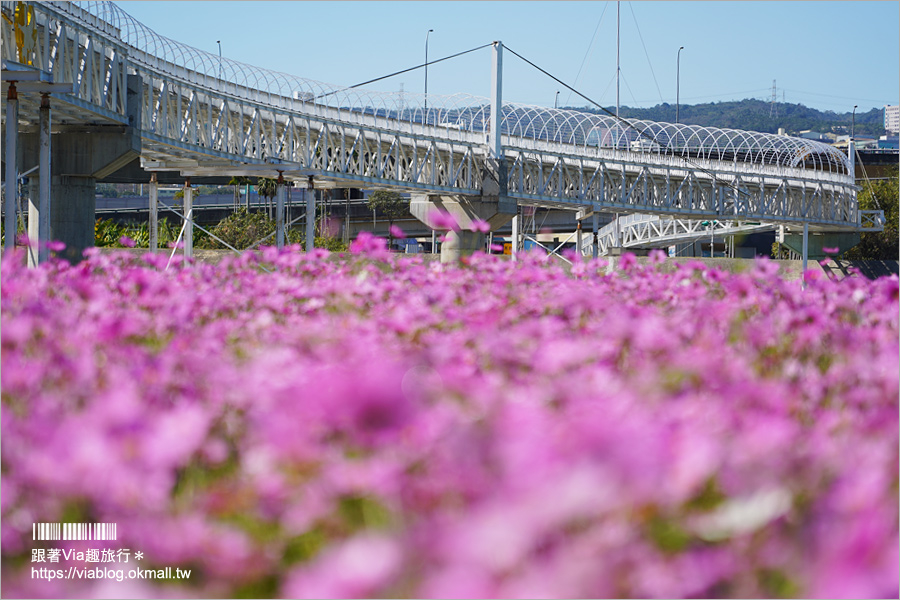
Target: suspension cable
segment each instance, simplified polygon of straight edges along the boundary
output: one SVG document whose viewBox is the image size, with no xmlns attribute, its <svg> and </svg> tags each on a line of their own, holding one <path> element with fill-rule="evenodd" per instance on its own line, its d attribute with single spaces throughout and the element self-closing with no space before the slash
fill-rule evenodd
<svg viewBox="0 0 900 600">
<path fill-rule="evenodd" d="M 865 166 L 853 140 L 850 140 L 849 144 L 853 147 L 852 149 L 857 159 L 864 176 L 864 178 L 868 186 L 868 188 L 877 208 L 882 211 L 882 209 L 875 193 L 875 190 L 871 183 L 866 171 Z M 855 174 L 853 174 L 853 175 L 855 179 Z"/>
<path fill-rule="evenodd" d="M 601 24 L 609 3 L 607 1 L 604 6 L 587 50 L 575 78 L 575 84 L 576 86 L 586 62 L 589 56 Z M 568 104 L 571 98 L 571 91 L 566 99 L 565 103 Z"/>
<path fill-rule="evenodd" d="M 640 29 L 637 21 L 635 13 L 633 9 L 632 2 L 628 2 L 628 5 L 634 20 L 637 31 L 643 48 L 648 61 L 648 65 L 650 69 L 653 79 L 658 91 L 661 103 L 663 102 L 663 98 L 657 81 L 652 66 Z"/>
<path fill-rule="evenodd" d="M 402 70 L 380 77 L 352 85 L 348 87 L 337 90 L 320 95 L 312 99 L 315 100 L 347 90 L 352 89 L 393 77 L 405 73 L 454 58 L 492 46 L 492 42 L 445 57 Z"/>
<path fill-rule="evenodd" d="M 643 131 L 640 130 L 623 117 L 618 117 L 612 112 L 566 83 L 519 54 L 510 48 L 505 46 L 505 49 L 539 71 L 565 87 L 592 104 L 618 121 L 622 122 L 625 126 L 634 130 L 639 135 L 656 144 L 655 139 Z M 679 157 L 686 162 L 692 165 L 698 170 L 707 174 L 716 182 L 732 189 L 737 193 L 745 196 L 750 197 L 749 193 L 741 189 L 730 182 L 720 179 L 716 174 L 709 170 L 704 168 L 688 156 L 680 155 L 674 155 Z"/>
</svg>

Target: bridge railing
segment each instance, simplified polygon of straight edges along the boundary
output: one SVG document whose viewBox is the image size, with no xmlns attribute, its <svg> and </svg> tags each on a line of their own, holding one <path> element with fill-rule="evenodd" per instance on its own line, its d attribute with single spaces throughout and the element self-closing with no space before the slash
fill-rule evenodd
<svg viewBox="0 0 900 600">
<path fill-rule="evenodd" d="M 118 114 L 124 109 L 125 71 L 137 71 L 143 80 L 143 124 L 145 145 L 164 157 L 153 168 L 190 172 L 190 165 L 215 159 L 217 167 L 281 161 L 294 170 L 306 169 L 347 182 L 365 181 L 444 193 L 472 193 L 480 184 L 489 126 L 489 101 L 464 94 L 452 96 L 429 95 L 427 116 L 422 110 L 423 94 L 391 94 L 332 86 L 251 66 L 206 52 L 158 35 L 111 2 L 34 4 L 46 23 L 55 23 L 43 38 L 61 40 L 55 54 L 47 43 L 42 60 L 65 81 L 77 81 L 81 103 L 113 103 Z M 503 108 L 502 142 L 509 167 L 508 193 L 523 203 L 555 202 L 571 206 L 601 204 L 610 209 L 685 214 L 770 216 L 775 220 L 856 226 L 859 222 L 853 183 L 840 152 L 815 142 L 767 134 L 637 121 L 626 131 L 627 148 L 611 133 L 623 128 L 608 116 L 506 103 Z M 167 164 L 163 164 L 172 145 L 183 149 Z M 653 139 L 634 138 L 638 131 Z"/>
<path fill-rule="evenodd" d="M 138 21 L 112 2 L 83 2 L 79 4 L 52 2 L 54 8 L 118 38 L 132 49 L 131 59 L 159 72 L 208 89 L 213 92 L 294 111 L 309 112 L 315 104 L 339 109 L 343 112 L 370 114 L 392 120 L 481 133 L 488 131 L 490 109 L 488 99 L 460 94 L 451 96 L 429 95 L 426 102 L 424 94 L 386 93 L 330 85 L 246 64 L 201 50 L 160 35 Z M 582 148 L 599 147 L 621 150 L 638 142 L 638 150 L 650 154 L 693 157 L 700 159 L 805 168 L 828 173 L 849 174 L 849 162 L 843 154 L 829 146 L 808 140 L 762 133 L 629 119 L 626 125 L 610 116 L 577 111 L 504 103 L 501 131 L 509 136 L 563 144 Z"/>
<path fill-rule="evenodd" d="M 883 231 L 886 223 L 886 219 L 883 210 L 859 210 L 859 229 L 868 232 L 872 232 Z"/>
<path fill-rule="evenodd" d="M 127 104 L 127 58 L 124 47 L 117 42 L 118 30 L 110 24 L 72 3 L 67 9 L 78 18 L 64 18 L 53 8 L 41 4 L 2 1 L 2 11 L 4 16 L 2 25 L 3 59 L 19 62 L 50 73 L 55 83 L 74 83 L 74 93 L 65 95 L 66 101 L 119 122 L 124 122 Z M 11 19 L 17 10 L 33 10 L 34 20 L 24 29 Z M 30 41 L 20 43 L 23 38 Z"/>
</svg>

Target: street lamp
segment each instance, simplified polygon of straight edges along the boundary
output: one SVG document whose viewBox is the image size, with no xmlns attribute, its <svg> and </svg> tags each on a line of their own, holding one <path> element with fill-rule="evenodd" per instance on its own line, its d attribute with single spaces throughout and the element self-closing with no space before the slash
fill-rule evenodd
<svg viewBox="0 0 900 600">
<path fill-rule="evenodd" d="M 427 101 L 428 79 L 428 42 L 430 33 L 434 31 L 433 29 L 429 29 L 426 34 L 425 49 L 425 63 L 424 70 L 425 68 L 424 87 L 425 98 L 424 102 L 425 122 L 427 125 Z"/>
<path fill-rule="evenodd" d="M 852 114 L 851 133 L 850 139 L 852 140 L 854 139 L 855 119 L 855 112 L 858 107 L 858 105 L 854 105 Z"/>
<path fill-rule="evenodd" d="M 555 97 L 555 99 L 554 108 L 558 108 L 558 99 L 560 92 L 561 91 L 557 91 Z"/>
<path fill-rule="evenodd" d="M 222 77 L 222 60 L 221 41 L 217 39 L 219 58 L 219 75 L 218 77 L 221 81 Z"/>
<path fill-rule="evenodd" d="M 677 63 L 676 86 L 676 118 L 675 123 L 677 124 L 679 121 L 680 90 L 680 53 L 684 48 L 683 46 L 678 49 L 677 55 Z"/>
</svg>

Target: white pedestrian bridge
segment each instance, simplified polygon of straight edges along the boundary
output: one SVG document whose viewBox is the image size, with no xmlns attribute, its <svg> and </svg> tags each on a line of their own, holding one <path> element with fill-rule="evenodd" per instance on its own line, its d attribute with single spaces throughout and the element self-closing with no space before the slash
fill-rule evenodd
<svg viewBox="0 0 900 600">
<path fill-rule="evenodd" d="M 319 187 L 387 188 L 430 197 L 482 197 L 491 193 L 518 205 L 574 210 L 580 219 L 599 212 L 638 213 L 665 220 L 708 220 L 763 223 L 810 231 L 847 232 L 881 229 L 884 214 L 858 210 L 852 160 L 831 146 L 794 137 L 697 126 L 630 120 L 583 112 L 522 105 L 502 100 L 503 45 L 495 41 L 485 67 L 495 71 L 489 98 L 375 92 L 364 88 L 329 85 L 228 59 L 159 35 L 112 2 L 3 2 L 4 93 L 17 80 L 18 129 L 34 128 L 39 119 L 42 84 L 70 84 L 65 90 L 46 93 L 53 109 L 53 127 L 119 126 L 139 136 L 140 167 L 149 172 L 174 172 L 186 178 L 237 175 L 277 177 Z M 4 112 L 8 150 L 11 116 Z"/>
</svg>

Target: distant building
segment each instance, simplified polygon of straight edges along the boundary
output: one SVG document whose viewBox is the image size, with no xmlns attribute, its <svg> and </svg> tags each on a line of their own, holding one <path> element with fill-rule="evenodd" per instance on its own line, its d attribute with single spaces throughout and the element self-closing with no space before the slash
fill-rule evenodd
<svg viewBox="0 0 900 600">
<path fill-rule="evenodd" d="M 857 149 L 860 150 L 870 148 L 876 148 L 878 144 L 878 140 L 867 136 L 866 137 L 856 136 L 854 139 L 854 143 Z"/>
<path fill-rule="evenodd" d="M 798 132 L 797 137 L 811 140 L 825 142 L 827 143 L 833 141 L 833 139 L 829 139 L 829 137 L 819 132 L 808 130 Z"/>
<path fill-rule="evenodd" d="M 884 128 L 889 133 L 897 134 L 900 133 L 900 106 L 896 106 L 884 105 Z"/>
<path fill-rule="evenodd" d="M 886 135 L 880 137 L 878 141 L 877 147 L 880 149 L 896 149 L 900 148 L 900 139 L 897 135 L 891 136 Z"/>
</svg>

